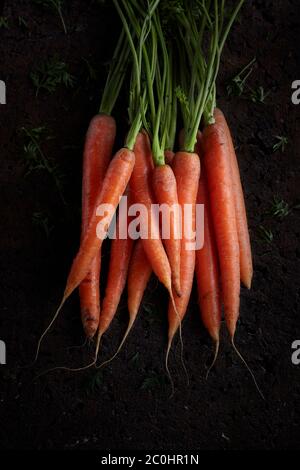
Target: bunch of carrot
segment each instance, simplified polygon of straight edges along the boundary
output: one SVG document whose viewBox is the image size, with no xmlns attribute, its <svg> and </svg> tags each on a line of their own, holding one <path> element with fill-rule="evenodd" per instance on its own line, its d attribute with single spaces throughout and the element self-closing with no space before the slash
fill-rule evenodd
<svg viewBox="0 0 300 470">
<path fill-rule="evenodd" d="M 75 289 L 79 288 L 83 328 L 88 339 L 96 338 L 96 354 L 92 364 L 96 364 L 100 341 L 115 316 L 121 296 L 127 283 L 129 323 L 117 353 L 123 344 L 137 317 L 146 287 L 153 271 L 168 292 L 170 299 L 168 310 L 169 327 L 166 366 L 171 345 L 186 313 L 195 276 L 197 281 L 199 305 L 203 322 L 216 346 L 216 358 L 219 347 L 222 306 L 226 323 L 233 344 L 239 312 L 240 282 L 250 289 L 253 270 L 245 206 L 237 159 L 230 131 L 224 115 L 216 106 L 216 80 L 222 51 L 230 29 L 244 1 L 238 1 L 231 13 L 225 12 L 225 0 L 191 0 L 185 1 L 147 0 L 113 0 L 122 23 L 122 29 L 104 91 L 99 114 L 92 119 L 86 136 L 83 163 L 82 208 L 82 229 L 80 246 L 69 273 L 62 301 L 53 319 L 40 340 L 39 345 L 67 299 Z M 133 204 L 141 204 L 145 210 L 140 212 L 137 227 L 140 237 L 135 240 L 116 231 L 111 246 L 108 275 L 103 299 L 100 299 L 100 274 L 102 242 L 108 232 L 121 198 L 126 193 L 130 210 L 126 216 L 120 209 L 118 217 L 128 228 L 133 222 Z M 130 82 L 129 105 L 129 130 L 123 147 L 112 156 L 116 133 L 116 124 L 111 114 L 120 90 L 127 90 L 123 85 L 125 76 Z M 196 240 L 196 204 L 204 205 L 204 244 L 198 249 L 189 249 Z M 155 204 L 163 205 L 169 212 L 169 235 L 162 238 L 162 221 L 155 217 L 153 209 Z M 179 136 L 179 150 L 174 153 L 176 130 L 180 121 L 184 124 Z M 190 209 L 186 220 L 180 217 L 180 208 L 184 214 L 187 204 Z M 189 222 L 190 234 L 184 229 L 184 222 Z M 109 204 L 112 210 L 101 210 Z"/>
</svg>

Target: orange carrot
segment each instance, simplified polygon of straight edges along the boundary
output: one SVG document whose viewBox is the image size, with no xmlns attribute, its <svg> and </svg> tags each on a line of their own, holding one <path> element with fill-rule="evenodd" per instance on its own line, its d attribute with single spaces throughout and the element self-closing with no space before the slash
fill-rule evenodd
<svg viewBox="0 0 300 470">
<path fill-rule="evenodd" d="M 237 159 L 232 139 L 231 133 L 223 113 L 219 109 L 215 109 L 215 114 L 222 123 L 226 132 L 230 153 L 232 169 L 232 176 L 233 190 L 235 205 L 235 209 L 237 229 L 240 252 L 240 276 L 241 280 L 246 287 L 250 290 L 253 273 L 253 269 L 251 249 L 245 204 L 243 192 Z"/>
<path fill-rule="evenodd" d="M 133 245 L 133 240 L 128 236 L 124 239 L 120 238 L 118 227 L 118 221 L 117 223 L 116 238 L 112 240 L 110 259 L 107 282 L 99 323 L 98 338 L 98 344 L 102 336 L 108 328 L 116 312 L 123 291 L 125 286 L 130 258 Z"/>
<path fill-rule="evenodd" d="M 195 271 L 198 289 L 198 299 L 203 323 L 212 338 L 216 343 L 216 351 L 217 353 L 219 342 L 219 334 L 221 323 L 221 305 L 220 296 L 219 273 L 217 254 L 213 231 L 210 209 L 209 197 L 205 172 L 205 168 L 202 166 L 201 174 L 199 182 L 197 198 L 197 204 L 204 204 L 204 243 L 202 248 L 196 251 L 196 264 Z"/>
<path fill-rule="evenodd" d="M 165 160 L 166 164 L 171 165 L 175 154 L 172 150 L 167 150 L 169 149 L 165 150 L 164 154 L 165 156 Z"/>
<path fill-rule="evenodd" d="M 181 245 L 180 240 L 180 216 L 178 206 L 177 185 L 175 176 L 172 169 L 169 165 L 159 165 L 154 168 L 152 180 L 152 185 L 156 199 L 156 201 L 161 207 L 165 206 L 167 209 L 168 232 L 163 239 L 164 244 L 171 268 L 172 276 L 172 284 L 177 295 L 181 296 L 180 279 L 180 249 Z"/>
<path fill-rule="evenodd" d="M 104 236 L 102 237 L 97 236 L 97 230 L 107 233 L 109 226 L 119 202 L 120 197 L 123 195 L 133 170 L 135 160 L 135 156 L 133 152 L 126 148 L 121 148 L 116 154 L 110 164 L 104 179 L 101 191 L 97 198 L 86 233 L 81 243 L 79 251 L 73 261 L 67 282 L 64 294 L 64 300 L 67 299 L 80 283 L 87 273 L 90 265 L 96 254 L 101 248 Z M 104 214 L 97 215 L 97 207 L 108 205 L 107 210 Z"/>
<path fill-rule="evenodd" d="M 63 298 L 56 312 L 51 321 L 39 339 L 36 354 L 35 360 L 37 359 L 41 343 L 43 339 L 57 318 L 65 302 L 86 276 L 93 260 L 101 248 L 105 234 L 108 230 L 110 224 L 120 199 L 126 188 L 134 166 L 135 160 L 134 152 L 126 148 L 123 148 L 116 153 L 109 166 L 104 179 L 101 191 L 97 197 L 95 204 L 86 233 L 80 245 L 79 251 L 74 259 L 68 276 Z M 107 210 L 103 210 L 104 214 L 97 215 L 97 208 L 102 208 L 105 203 Z"/>
<path fill-rule="evenodd" d="M 222 292 L 226 322 L 231 338 L 233 338 L 235 333 L 237 320 L 239 315 L 240 291 L 240 278 L 239 247 L 236 224 L 234 198 L 232 184 L 232 175 L 230 154 L 228 148 L 226 130 L 223 122 L 218 114 L 215 115 L 216 122 L 206 127 L 204 131 L 202 140 L 204 155 L 204 163 L 206 171 L 210 200 L 211 212 L 218 251 L 220 265 Z"/>
<path fill-rule="evenodd" d="M 92 210 L 93 210 L 96 198 L 110 160 L 116 132 L 115 120 L 110 116 L 103 114 L 97 114 L 91 121 L 86 136 L 83 159 L 82 196 L 82 234 L 81 239 L 83 239 L 87 229 Z M 99 324 L 100 308 L 100 295 L 99 282 L 101 259 L 101 254 L 99 250 L 92 262 L 88 273 L 79 286 L 79 290 L 81 310 L 81 317 L 84 330 L 87 337 L 92 338 L 96 332 Z"/>
<path fill-rule="evenodd" d="M 137 137 L 134 149 L 136 161 L 130 181 L 130 188 L 132 192 L 133 201 L 143 205 L 147 212 L 142 211 L 140 215 L 141 227 L 148 226 L 148 232 L 142 240 L 143 247 L 147 257 L 150 262 L 154 272 L 158 278 L 167 289 L 172 296 L 171 281 L 171 270 L 169 262 L 160 237 L 158 221 L 152 216 L 152 207 L 154 200 L 150 184 L 148 171 L 149 167 L 149 160 L 151 157 L 151 150 L 149 146 L 149 142 L 147 136 L 141 132 Z"/>
<path fill-rule="evenodd" d="M 181 251 L 180 274 L 181 291 L 183 295 L 174 298 L 178 315 L 171 303 L 169 304 L 168 315 L 169 323 L 168 342 L 167 357 L 169 352 L 173 338 L 186 312 L 192 288 L 195 265 L 195 249 L 188 249 L 188 244 L 194 241 L 194 239 L 190 239 L 184 227 L 182 227 Z M 195 207 L 198 185 L 200 174 L 200 163 L 199 156 L 195 153 L 190 153 L 181 151 L 176 153 L 172 165 L 177 183 L 177 187 L 178 201 L 183 213 L 185 204 L 191 205 L 192 209 L 191 217 L 188 221 L 195 232 Z"/>
<path fill-rule="evenodd" d="M 139 310 L 142 299 L 147 285 L 151 276 L 152 270 L 151 265 L 144 251 L 142 241 L 138 240 L 134 248 L 130 262 L 128 274 L 128 300 L 129 322 L 129 329 L 133 325 Z"/>
</svg>

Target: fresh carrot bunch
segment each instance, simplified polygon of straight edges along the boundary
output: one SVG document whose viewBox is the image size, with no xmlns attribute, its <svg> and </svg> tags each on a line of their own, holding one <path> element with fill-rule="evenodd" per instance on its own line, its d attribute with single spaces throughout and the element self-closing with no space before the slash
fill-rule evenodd
<svg viewBox="0 0 300 470">
<path fill-rule="evenodd" d="M 52 321 L 41 337 L 38 348 L 68 298 L 75 289 L 79 288 L 82 324 L 87 338 L 96 338 L 96 347 L 93 365 L 97 362 L 100 340 L 108 329 L 116 313 L 121 296 L 127 283 L 129 323 L 115 357 L 124 343 L 137 317 L 148 282 L 153 272 L 169 294 L 168 320 L 169 324 L 166 366 L 168 372 L 168 356 L 176 332 L 181 333 L 181 325 L 188 308 L 194 277 L 197 281 L 199 306 L 203 323 L 215 343 L 215 361 L 219 349 L 222 308 L 232 343 L 236 351 L 234 340 L 239 312 L 240 282 L 250 289 L 253 272 L 251 251 L 245 206 L 237 159 L 230 131 L 223 113 L 216 106 L 216 79 L 219 70 L 221 53 L 230 30 L 244 0 L 239 0 L 231 12 L 225 12 L 225 2 L 216 0 L 167 1 L 163 0 L 113 0 L 122 23 L 122 28 L 103 95 L 99 113 L 92 119 L 87 132 L 83 158 L 82 213 L 82 226 L 80 246 L 70 269 L 62 301 Z M 128 99 L 129 130 L 123 147 L 112 156 L 116 133 L 116 124 L 111 114 L 119 94 L 128 92 L 123 79 L 130 83 Z M 117 229 L 112 240 L 108 274 L 105 289 L 100 288 L 101 251 L 103 240 L 111 230 L 122 195 L 127 195 L 128 210 L 125 217 L 121 207 L 117 216 Z M 204 211 L 203 226 L 204 241 L 202 246 L 197 246 L 198 227 L 197 220 L 197 207 L 202 204 Z M 174 152 L 177 128 L 183 123 L 179 138 L 179 148 Z M 160 219 L 154 212 L 155 204 L 166 210 Z M 164 214 L 168 215 L 168 236 L 164 236 Z M 144 209 L 139 212 L 138 222 L 134 219 L 136 204 Z M 137 236 L 131 237 L 131 224 L 135 224 Z M 99 290 L 105 293 L 102 302 Z M 125 236 L 119 230 L 125 226 Z"/>
</svg>

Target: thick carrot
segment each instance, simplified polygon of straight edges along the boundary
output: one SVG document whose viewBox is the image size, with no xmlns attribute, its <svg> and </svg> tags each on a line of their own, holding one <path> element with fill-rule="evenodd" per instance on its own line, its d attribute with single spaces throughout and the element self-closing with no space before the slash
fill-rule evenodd
<svg viewBox="0 0 300 470">
<path fill-rule="evenodd" d="M 168 353 L 175 334 L 186 312 L 191 293 L 193 281 L 195 265 L 195 249 L 188 249 L 188 244 L 193 242 L 195 238 L 190 238 L 186 231 L 186 227 L 182 226 L 181 252 L 180 271 L 181 297 L 174 297 L 175 303 L 178 313 L 176 313 L 173 306 L 170 302 L 168 312 L 169 327 L 168 338 Z M 178 201 L 183 214 L 185 205 L 189 204 L 192 209 L 190 217 L 188 221 L 193 231 L 195 231 L 195 206 L 197 194 L 199 177 L 200 177 L 200 163 L 199 156 L 195 153 L 190 153 L 181 151 L 176 153 L 172 165 L 177 183 L 177 187 Z M 182 219 L 184 223 L 184 217 Z"/>
<path fill-rule="evenodd" d="M 204 207 L 204 243 L 202 248 L 196 251 L 196 261 L 195 272 L 197 281 L 198 293 L 198 299 L 203 323 L 212 338 L 216 343 L 216 349 L 218 349 L 219 339 L 219 334 L 221 323 L 221 310 L 220 287 L 218 261 L 210 210 L 209 197 L 205 172 L 205 168 L 202 166 L 198 189 L 197 200 L 197 204 L 202 204 Z"/>
<path fill-rule="evenodd" d="M 216 109 L 215 114 L 222 123 L 226 131 L 227 138 L 230 151 L 232 170 L 232 176 L 233 190 L 235 205 L 235 209 L 237 229 L 240 252 L 240 277 L 243 284 L 250 290 L 253 274 L 253 269 L 251 248 L 245 204 L 239 169 L 236 155 L 230 131 L 224 115 L 221 110 Z"/>
<path fill-rule="evenodd" d="M 152 185 L 156 199 L 156 201 L 161 207 L 165 207 L 167 212 L 163 217 L 167 217 L 166 223 L 168 223 L 167 232 L 163 238 L 163 243 L 165 247 L 171 268 L 172 276 L 172 284 L 177 295 L 181 296 L 180 279 L 180 251 L 181 247 L 180 238 L 180 215 L 178 206 L 177 185 L 175 176 L 172 169 L 169 165 L 160 165 L 153 168 Z M 164 220 L 161 221 L 164 225 Z"/>
<path fill-rule="evenodd" d="M 115 120 L 110 116 L 103 114 L 97 114 L 91 121 L 86 136 L 83 159 L 82 196 L 82 234 L 81 239 L 83 239 L 86 232 L 91 214 L 94 207 L 95 201 L 103 180 L 110 160 L 116 132 L 116 127 Z M 87 337 L 92 338 L 96 332 L 99 324 L 100 308 L 100 295 L 99 282 L 101 259 L 101 254 L 99 250 L 92 262 L 88 273 L 79 286 L 79 290 L 81 310 L 81 317 L 84 330 Z"/>
<path fill-rule="evenodd" d="M 133 170 L 135 160 L 135 156 L 133 152 L 126 148 L 122 148 L 115 155 L 109 166 L 103 182 L 102 189 L 97 198 L 86 233 L 81 243 L 79 251 L 73 261 L 67 282 L 64 294 L 64 299 L 68 298 L 87 274 L 91 263 L 97 253 L 101 248 L 104 237 L 97 236 L 97 231 L 102 231 L 106 233 L 119 203 L 119 199 L 123 194 L 126 188 Z M 104 208 L 107 204 L 107 208 L 102 215 L 97 215 L 97 208 L 100 207 Z"/>
<path fill-rule="evenodd" d="M 140 215 L 141 227 L 148 226 L 148 231 L 142 239 L 143 248 L 155 274 L 163 285 L 167 288 L 168 292 L 172 295 L 171 281 L 171 270 L 169 261 L 160 238 L 159 225 L 152 212 L 154 201 L 152 190 L 149 179 L 149 160 L 151 157 L 151 151 L 148 139 L 144 132 L 140 132 L 137 137 L 134 149 L 136 161 L 130 181 L 130 189 L 132 193 L 133 202 L 143 205 L 145 211 L 141 211 Z"/>
<path fill-rule="evenodd" d="M 226 144 L 227 140 L 226 130 L 220 116 L 216 115 L 216 122 L 206 127 L 204 131 L 202 140 L 204 155 L 204 164 L 206 171 L 210 200 L 211 211 L 219 258 L 221 276 L 222 294 L 226 322 L 231 338 L 233 338 L 235 333 L 236 325 L 239 314 L 240 294 L 240 276 L 239 247 L 236 223 L 234 199 L 232 183 L 232 176 L 230 152 Z"/>
</svg>

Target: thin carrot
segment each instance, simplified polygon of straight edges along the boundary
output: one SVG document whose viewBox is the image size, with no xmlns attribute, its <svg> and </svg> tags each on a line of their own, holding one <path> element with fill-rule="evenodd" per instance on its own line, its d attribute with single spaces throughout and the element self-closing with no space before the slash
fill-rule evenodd
<svg viewBox="0 0 300 470">
<path fill-rule="evenodd" d="M 81 242 L 79 250 L 73 261 L 68 277 L 63 297 L 59 306 L 53 318 L 39 339 L 35 360 L 37 359 L 41 342 L 53 324 L 60 312 L 65 302 L 86 276 L 93 260 L 101 248 L 103 240 L 119 203 L 120 198 L 123 194 L 126 188 L 133 170 L 135 159 L 134 152 L 126 148 L 122 148 L 116 153 L 109 166 L 103 182 L 102 189 L 97 197 L 87 230 L 86 234 Z M 97 208 L 106 208 L 103 214 L 97 216 Z"/>
<path fill-rule="evenodd" d="M 180 251 L 181 247 L 180 236 L 180 217 L 178 204 L 177 187 L 176 179 L 172 169 L 169 165 L 159 165 L 154 168 L 152 179 L 152 185 L 156 199 L 156 202 L 162 207 L 166 207 L 167 211 L 167 214 L 162 216 L 167 218 L 168 227 L 167 228 L 168 233 L 163 237 L 163 241 L 170 264 L 172 275 L 172 284 L 177 295 L 181 296 L 180 277 Z"/>
<path fill-rule="evenodd" d="M 119 223 L 120 219 L 128 215 L 123 213 L 118 216 L 116 231 L 116 237 L 112 240 L 109 266 L 107 282 L 105 292 L 105 296 L 103 300 L 101 313 L 99 323 L 97 342 L 97 349 L 99 348 L 99 344 L 102 336 L 108 328 L 115 315 L 122 294 L 126 283 L 127 274 L 133 246 L 133 240 L 126 233 L 126 238 L 121 238 L 119 231 Z M 128 228 L 128 221 L 126 221 L 126 225 Z"/>
<path fill-rule="evenodd" d="M 116 126 L 115 121 L 112 117 L 105 114 L 98 114 L 92 118 L 86 136 L 84 151 L 83 162 L 82 191 L 82 232 L 81 239 L 83 239 L 87 229 L 92 210 L 93 210 L 96 198 L 110 160 L 116 132 Z M 99 324 L 100 308 L 100 295 L 99 282 L 101 259 L 101 254 L 99 250 L 91 264 L 89 272 L 80 284 L 79 289 L 82 322 L 85 333 L 88 338 L 92 338 L 96 332 Z"/>
<path fill-rule="evenodd" d="M 227 137 L 223 121 L 216 115 L 216 122 L 206 127 L 203 133 L 203 137 L 202 141 L 204 154 L 204 160 L 210 197 L 210 205 L 220 264 L 222 292 L 222 298 L 224 303 L 225 319 L 231 338 L 233 338 L 235 333 L 237 320 L 239 315 L 240 295 L 240 272 L 239 247 L 236 223 L 234 199 L 232 184 L 232 174 L 230 157 L 226 143 Z"/>
<path fill-rule="evenodd" d="M 204 208 L 204 237 L 203 248 L 196 250 L 196 261 L 195 272 L 198 290 L 198 300 L 200 308 L 201 316 L 203 323 L 216 345 L 214 362 L 217 356 L 219 347 L 219 335 L 221 323 L 221 300 L 218 262 L 217 251 L 214 237 L 208 191 L 205 171 L 205 167 L 202 166 L 198 189 L 197 200 L 197 204 L 202 204 Z M 202 152 L 198 150 L 198 155 Z"/>
<path fill-rule="evenodd" d="M 152 272 L 151 264 L 149 262 L 144 251 L 142 241 L 140 238 L 134 246 L 129 266 L 127 279 L 128 299 L 128 305 L 129 319 L 127 327 L 119 346 L 117 350 L 112 357 L 102 363 L 99 367 L 106 365 L 116 358 L 125 342 L 132 328 L 137 316 L 145 290 L 151 276 Z"/>
<path fill-rule="evenodd" d="M 153 216 L 153 208 L 154 200 L 149 180 L 149 176 L 146 169 L 149 168 L 149 144 L 147 136 L 143 133 L 139 133 L 137 137 L 134 149 L 136 161 L 130 181 L 130 188 L 132 192 L 133 201 L 143 205 L 145 209 L 140 215 L 140 227 L 148 226 L 148 233 L 145 233 L 142 242 L 144 250 L 150 262 L 154 272 L 163 285 L 167 288 L 168 292 L 172 294 L 171 283 L 171 270 L 169 262 L 160 237 L 158 221 Z"/>
<path fill-rule="evenodd" d="M 174 336 L 186 312 L 191 293 L 195 266 L 195 249 L 189 249 L 188 244 L 195 240 L 187 232 L 186 227 L 182 226 L 181 250 L 180 273 L 180 279 L 182 295 L 174 298 L 178 314 L 176 313 L 172 304 L 169 304 L 168 314 L 169 324 L 168 338 L 167 359 Z M 195 232 L 195 206 L 197 194 L 198 184 L 200 173 L 200 161 L 198 155 L 194 153 L 185 152 L 181 151 L 176 153 L 172 165 L 177 183 L 177 191 L 179 204 L 183 213 L 188 207 L 184 205 L 190 205 L 191 209 L 190 218 L 185 222 L 188 222 L 192 231 Z"/>
<path fill-rule="evenodd" d="M 226 131 L 227 138 L 231 160 L 233 192 L 234 196 L 236 220 L 238 237 L 240 252 L 240 277 L 243 284 L 249 289 L 251 288 L 251 283 L 253 275 L 253 269 L 251 248 L 245 204 L 239 169 L 236 154 L 233 143 L 231 133 L 224 115 L 221 110 L 215 108 L 215 114 L 223 124 Z"/>
<path fill-rule="evenodd" d="M 139 310 L 142 299 L 147 285 L 151 276 L 152 271 L 151 264 L 148 259 L 143 248 L 143 244 L 141 240 L 138 240 L 135 246 L 133 251 L 132 256 L 129 267 L 127 284 L 128 294 L 129 328 L 133 325 Z"/>
</svg>

